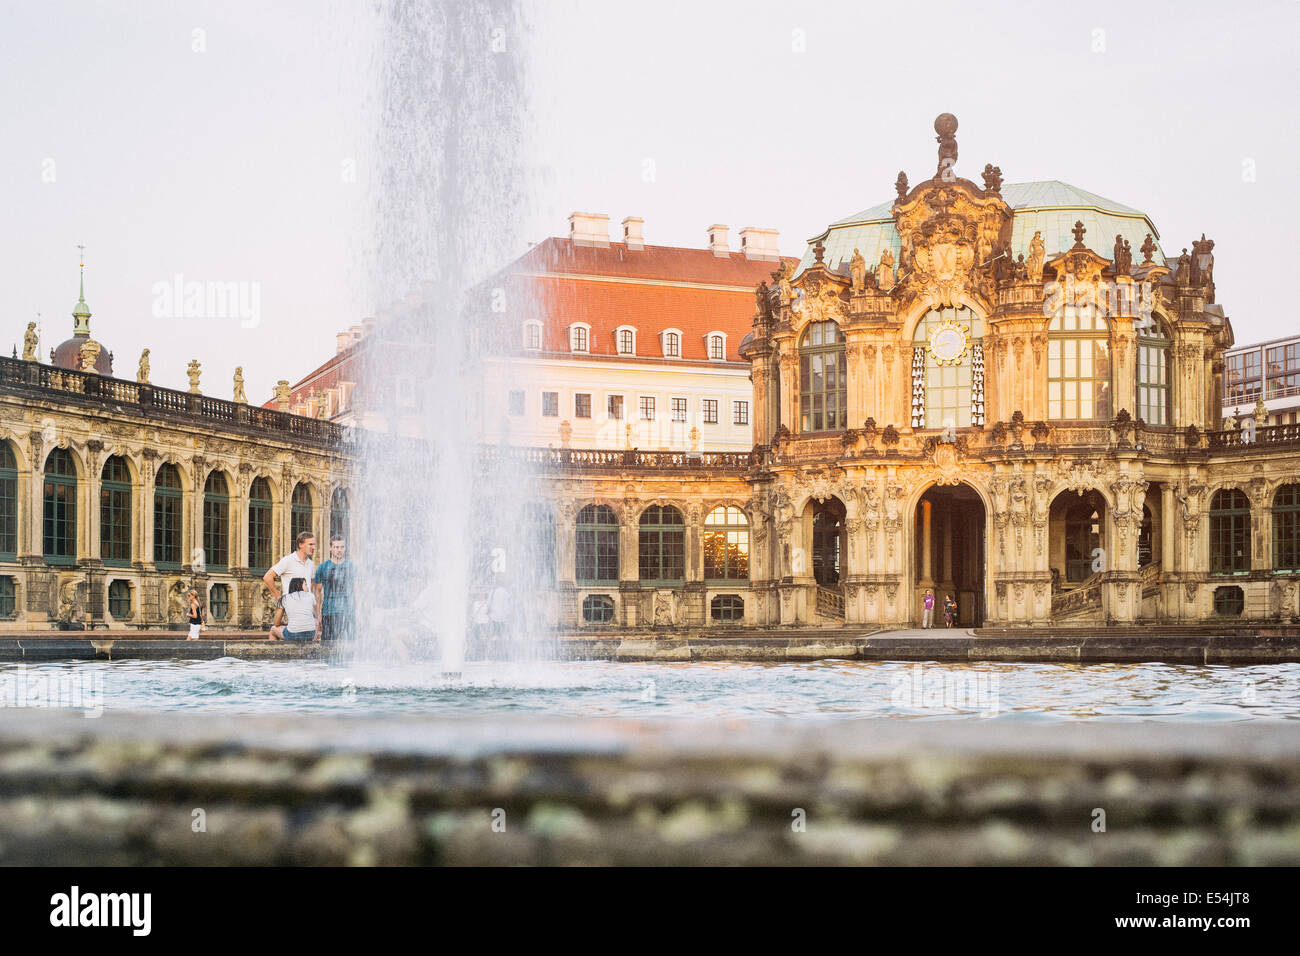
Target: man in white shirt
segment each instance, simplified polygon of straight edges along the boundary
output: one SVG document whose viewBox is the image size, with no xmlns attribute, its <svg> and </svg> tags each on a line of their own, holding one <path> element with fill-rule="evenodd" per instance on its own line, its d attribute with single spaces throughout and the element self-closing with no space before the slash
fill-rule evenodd
<svg viewBox="0 0 1300 956">
<path fill-rule="evenodd" d="M 296 540 L 296 550 L 286 555 L 267 571 L 263 578 L 263 583 L 272 594 L 278 605 L 283 595 L 283 591 L 276 581 L 277 576 L 284 583 L 298 576 L 310 584 L 314 576 L 314 562 L 312 558 L 316 544 L 314 536 L 311 532 L 305 531 L 299 534 Z"/>
</svg>

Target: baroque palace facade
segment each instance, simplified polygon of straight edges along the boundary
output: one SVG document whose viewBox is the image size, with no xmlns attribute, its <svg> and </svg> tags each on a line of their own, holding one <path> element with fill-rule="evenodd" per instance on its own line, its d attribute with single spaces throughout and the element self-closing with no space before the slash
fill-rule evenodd
<svg viewBox="0 0 1300 956">
<path fill-rule="evenodd" d="M 0 358 L 0 630 L 184 627 L 187 589 L 198 589 L 214 629 L 268 628 L 275 610 L 259 579 L 301 530 L 346 532 L 349 515 L 347 479 L 351 458 L 343 429 L 332 423 L 247 405 L 237 378 L 235 402 L 200 393 L 198 362 L 191 363 L 189 392 L 150 385 L 147 350 L 134 382 L 112 377 L 112 355 L 91 337 L 84 293 L 74 312 L 74 335 L 53 350 L 50 365 L 38 362 L 34 329 L 29 325 L 22 358 Z"/>
<path fill-rule="evenodd" d="M 714 292 L 727 311 L 661 321 L 651 292 L 637 291 L 640 313 L 615 296 L 557 299 L 547 311 L 483 309 L 481 369 L 524 351 L 535 369 L 562 362 L 565 380 L 484 375 L 485 404 L 511 402 L 516 389 L 537 420 L 496 434 L 482 454 L 524 460 L 536 476 L 528 537 L 549 599 L 536 601 L 562 630 L 795 626 L 902 627 L 919 623 L 923 594 L 954 598 L 962 626 L 1239 623 L 1284 625 L 1300 618 L 1300 425 L 1270 421 L 1267 407 L 1222 414 L 1232 386 L 1232 326 L 1215 296 L 1213 242 L 1203 237 L 1168 257 L 1147 214 L 1058 181 L 1003 185 L 1000 168 L 985 166 L 981 186 L 956 175 L 956 118 L 938 117 L 939 163 L 935 175 L 912 186 L 900 172 L 895 199 L 829 224 L 798 261 L 779 259 L 767 244 L 738 257 L 721 243 L 687 274 L 650 273 L 625 222 L 625 243 L 570 249 L 557 239 L 532 255 L 529 279 L 587 289 L 663 289 L 679 312 L 687 297 Z M 179 623 L 185 588 L 201 585 L 215 624 L 260 629 L 270 620 L 257 578 L 300 528 L 347 529 L 353 393 L 367 398 L 353 426 L 402 411 L 401 388 L 364 380 L 365 329 L 348 332 L 336 357 L 264 408 L 214 398 L 185 392 L 114 378 L 78 302 L 73 335 L 45 366 L 34 355 L 0 361 L 0 628 L 141 627 Z M 631 435 L 624 422 L 609 439 L 561 428 L 580 395 L 620 394 L 704 402 L 711 386 L 679 382 L 692 357 L 669 352 L 668 330 L 706 351 L 711 335 L 730 327 L 736 276 L 751 272 L 750 333 L 697 357 L 699 367 L 726 375 L 748 363 L 746 401 L 753 446 Z M 608 378 L 630 326 L 629 354 L 651 371 L 623 386 Z M 572 354 L 582 326 L 601 329 L 610 362 Z M 417 295 L 396 311 L 396 320 L 421 320 Z M 545 414 L 556 392 L 560 415 Z"/>
</svg>

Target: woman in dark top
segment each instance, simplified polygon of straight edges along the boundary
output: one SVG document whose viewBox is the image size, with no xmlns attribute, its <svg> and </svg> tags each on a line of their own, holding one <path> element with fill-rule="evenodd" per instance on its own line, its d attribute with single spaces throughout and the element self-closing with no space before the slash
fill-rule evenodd
<svg viewBox="0 0 1300 956">
<path fill-rule="evenodd" d="M 198 598 L 198 592 L 191 588 L 188 592 L 189 606 L 188 622 L 189 626 L 189 633 L 187 640 L 198 640 L 203 622 L 203 613 Z"/>
</svg>

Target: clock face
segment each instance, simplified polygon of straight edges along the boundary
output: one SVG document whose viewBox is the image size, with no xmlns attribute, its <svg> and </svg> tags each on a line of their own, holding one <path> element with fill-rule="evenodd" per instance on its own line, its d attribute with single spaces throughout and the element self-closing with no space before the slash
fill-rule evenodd
<svg viewBox="0 0 1300 956">
<path fill-rule="evenodd" d="M 940 327 L 931 338 L 931 351 L 935 358 L 942 362 L 953 362 L 959 360 L 966 350 L 966 338 L 961 329 L 954 327 Z"/>
</svg>

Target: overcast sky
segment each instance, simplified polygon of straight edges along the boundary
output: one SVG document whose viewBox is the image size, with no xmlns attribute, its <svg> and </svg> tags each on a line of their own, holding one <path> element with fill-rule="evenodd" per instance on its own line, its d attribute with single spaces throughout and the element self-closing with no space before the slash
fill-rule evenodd
<svg viewBox="0 0 1300 956">
<path fill-rule="evenodd" d="M 936 166 L 933 117 L 948 110 L 960 120 L 958 174 L 976 180 L 986 161 L 1000 166 L 1008 183 L 1057 178 L 1148 212 L 1171 255 L 1204 233 L 1216 241 L 1216 287 L 1241 342 L 1286 335 L 1298 329 L 1287 291 L 1300 204 L 1296 187 L 1299 4 L 1291 2 L 1008 6 L 956 4 L 693 2 L 570 2 L 530 4 L 531 34 L 505 39 L 532 63 L 536 187 L 527 238 L 564 234 L 571 210 L 643 217 L 648 242 L 703 247 L 710 223 L 762 226 L 780 229 L 782 252 L 793 255 L 829 222 L 890 198 L 900 168 L 916 182 Z M 132 379 L 141 347 L 151 347 L 154 382 L 185 388 L 185 362 L 203 361 L 205 393 L 229 397 L 232 369 L 243 364 L 250 400 L 264 401 L 277 378 L 297 379 L 334 352 L 334 334 L 380 308 L 358 270 L 366 189 L 373 57 L 370 4 L 338 2 L 9 2 L 0 9 L 0 264 L 0 341 L 6 353 L 40 312 L 44 353 L 69 335 L 77 288 L 77 243 L 86 244 L 86 288 L 94 336 L 115 351 L 115 374 Z M 156 287 L 183 280 L 247 283 L 261 297 L 259 322 L 159 314 Z"/>
</svg>

